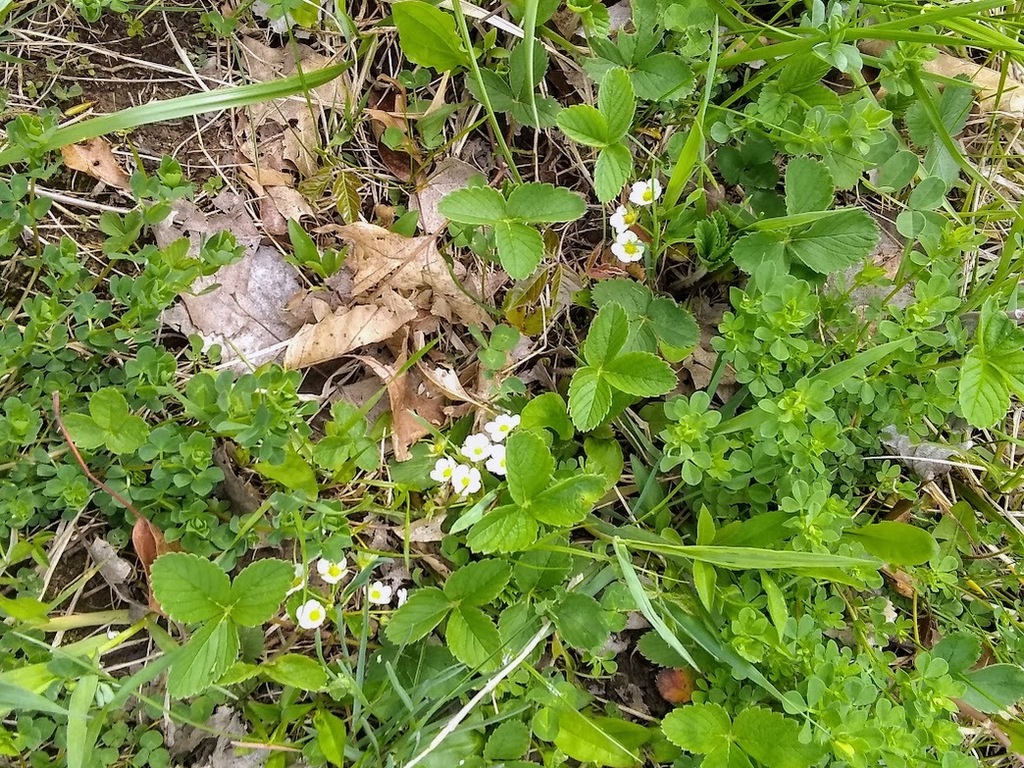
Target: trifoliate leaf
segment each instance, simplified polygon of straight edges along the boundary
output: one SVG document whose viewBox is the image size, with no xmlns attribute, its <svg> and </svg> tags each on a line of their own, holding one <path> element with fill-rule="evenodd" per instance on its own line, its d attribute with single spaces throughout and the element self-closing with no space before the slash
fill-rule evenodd
<svg viewBox="0 0 1024 768">
<path fill-rule="evenodd" d="M 630 73 L 636 96 L 644 100 L 661 102 L 684 98 L 692 92 L 695 81 L 695 75 L 689 64 L 681 57 L 673 53 L 663 52 L 645 58 L 636 64 Z"/>
<path fill-rule="evenodd" d="M 151 569 L 151 581 L 154 594 L 164 611 L 174 620 L 185 623 L 205 622 L 224 615 L 231 603 L 231 588 L 229 576 L 215 563 L 196 555 L 175 552 L 161 555 L 153 563 Z"/>
<path fill-rule="evenodd" d="M 561 440 L 570 440 L 573 436 L 574 430 L 568 415 L 567 403 L 558 392 L 547 392 L 531 399 L 522 410 L 520 428 L 525 430 L 542 428 L 552 430 Z"/>
</svg>

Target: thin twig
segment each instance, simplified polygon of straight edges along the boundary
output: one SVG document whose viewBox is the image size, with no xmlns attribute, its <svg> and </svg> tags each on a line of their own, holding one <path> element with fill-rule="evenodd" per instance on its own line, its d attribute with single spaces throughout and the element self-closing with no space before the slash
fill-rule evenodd
<svg viewBox="0 0 1024 768">
<path fill-rule="evenodd" d="M 523 662 L 540 642 L 547 636 L 551 629 L 550 621 L 545 621 L 543 625 L 527 644 L 520 653 L 492 678 L 487 683 L 463 708 L 459 710 L 423 751 L 406 764 L 403 768 L 413 768 L 429 755 L 450 735 L 484 698 L 488 696 L 497 686 Z"/>
<path fill-rule="evenodd" d="M 124 497 L 95 476 L 88 468 L 61 418 L 59 392 L 53 391 L 53 408 L 55 420 L 69 448 L 80 467 L 90 481 L 125 507 L 139 520 L 147 519 Z"/>
</svg>

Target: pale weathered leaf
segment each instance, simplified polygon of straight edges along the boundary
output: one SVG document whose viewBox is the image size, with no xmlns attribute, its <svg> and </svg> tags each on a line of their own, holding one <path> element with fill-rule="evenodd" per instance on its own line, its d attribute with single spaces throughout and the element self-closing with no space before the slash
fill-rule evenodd
<svg viewBox="0 0 1024 768">
<path fill-rule="evenodd" d="M 62 147 L 61 151 L 65 164 L 73 170 L 83 172 L 96 179 L 114 187 L 125 190 L 131 189 L 129 175 L 123 170 L 112 153 L 109 143 L 103 137 L 97 137 L 87 141 Z"/>
</svg>

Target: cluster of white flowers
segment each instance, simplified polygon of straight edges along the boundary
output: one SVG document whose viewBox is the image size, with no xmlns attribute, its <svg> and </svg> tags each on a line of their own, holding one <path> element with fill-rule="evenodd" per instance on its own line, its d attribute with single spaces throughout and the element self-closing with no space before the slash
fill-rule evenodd
<svg viewBox="0 0 1024 768">
<path fill-rule="evenodd" d="M 630 263 L 639 261 L 643 258 L 645 247 L 640 238 L 631 228 L 638 221 L 638 210 L 619 205 L 609 221 L 616 232 L 615 242 L 610 246 L 613 253 L 621 262 Z M 633 184 L 629 196 L 630 203 L 641 207 L 653 204 L 662 194 L 662 185 L 656 178 L 649 181 L 639 181 Z"/>
<path fill-rule="evenodd" d="M 520 424 L 520 416 L 512 414 L 500 414 L 484 425 L 484 432 L 471 434 L 465 440 L 459 450 L 459 455 L 469 463 L 464 463 L 449 457 L 438 458 L 429 477 L 439 483 L 449 483 L 461 498 L 480 490 L 482 486 L 482 476 L 480 470 L 474 465 L 483 462 L 486 470 L 497 476 L 506 475 L 504 439 Z"/>
<path fill-rule="evenodd" d="M 327 617 L 327 609 L 321 601 L 311 597 L 296 609 L 296 619 L 299 626 L 307 630 L 316 629 L 323 625 Z M 403 588 L 396 590 L 376 580 L 366 588 L 366 598 L 371 605 L 389 605 L 393 597 L 397 597 L 397 604 L 400 608 L 407 598 L 407 590 Z M 316 570 L 322 580 L 332 586 L 337 584 L 346 576 L 347 563 L 345 557 L 336 562 L 322 558 L 316 562 Z M 296 564 L 295 569 L 295 579 L 288 595 L 305 587 L 305 570 L 302 564 Z"/>
</svg>

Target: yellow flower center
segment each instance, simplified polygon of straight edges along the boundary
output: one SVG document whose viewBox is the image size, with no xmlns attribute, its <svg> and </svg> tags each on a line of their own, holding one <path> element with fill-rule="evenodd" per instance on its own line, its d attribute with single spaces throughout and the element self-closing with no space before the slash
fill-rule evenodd
<svg viewBox="0 0 1024 768">
<path fill-rule="evenodd" d="M 309 612 L 309 621 L 319 621 L 322 616 L 321 612 L 317 609 L 314 609 Z"/>
<path fill-rule="evenodd" d="M 638 251 L 638 247 L 636 243 L 632 242 L 628 242 L 624 244 L 624 248 L 625 252 L 629 255 L 635 255 Z"/>
<path fill-rule="evenodd" d="M 652 188 L 646 188 L 643 193 L 643 199 L 648 202 L 653 200 L 654 194 Z"/>
</svg>

